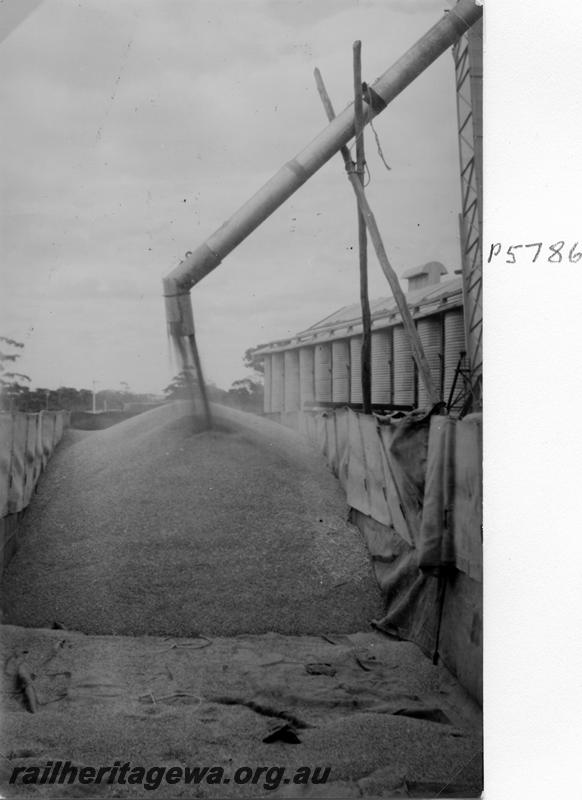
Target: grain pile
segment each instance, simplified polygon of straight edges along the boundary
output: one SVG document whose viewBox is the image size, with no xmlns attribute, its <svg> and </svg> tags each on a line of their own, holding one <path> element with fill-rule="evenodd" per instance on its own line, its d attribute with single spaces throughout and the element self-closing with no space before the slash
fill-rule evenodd
<svg viewBox="0 0 582 800">
<path fill-rule="evenodd" d="M 18 625 L 49 628 L 55 621 L 67 628 L 94 634 L 230 635 L 271 631 L 288 634 L 363 630 L 381 611 L 381 601 L 358 530 L 347 524 L 344 495 L 320 456 L 295 434 L 265 420 L 224 409 L 216 409 L 219 429 L 209 432 L 194 432 L 184 404 L 158 408 L 105 430 L 70 438 L 55 456 L 24 521 L 20 549 L 7 570 L 3 592 L 4 621 Z"/>
</svg>

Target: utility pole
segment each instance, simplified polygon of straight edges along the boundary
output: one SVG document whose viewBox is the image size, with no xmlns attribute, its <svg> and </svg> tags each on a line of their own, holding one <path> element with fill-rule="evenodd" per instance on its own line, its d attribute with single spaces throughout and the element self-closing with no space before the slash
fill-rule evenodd
<svg viewBox="0 0 582 800">
<path fill-rule="evenodd" d="M 92 384 L 93 388 L 92 399 L 92 413 L 95 414 L 96 412 L 96 391 L 95 386 L 96 388 L 97 381 L 93 380 Z"/>
</svg>

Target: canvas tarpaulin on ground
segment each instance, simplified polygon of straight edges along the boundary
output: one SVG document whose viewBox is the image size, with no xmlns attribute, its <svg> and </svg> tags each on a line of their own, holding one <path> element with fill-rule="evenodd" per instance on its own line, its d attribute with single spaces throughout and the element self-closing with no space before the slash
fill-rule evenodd
<svg viewBox="0 0 582 800">
<path fill-rule="evenodd" d="M 199 763 L 240 764 L 276 764 L 289 773 L 313 759 L 331 771 L 328 784 L 317 786 L 278 787 L 255 784 L 232 793 L 201 786 L 197 792 L 165 783 L 144 795 L 166 800 L 177 797 L 305 797 L 322 798 L 437 797 L 479 797 L 482 790 L 481 749 L 482 716 L 466 699 L 444 669 L 434 669 L 410 643 L 390 641 L 374 632 L 322 636 L 242 635 L 232 638 L 89 636 L 73 631 L 24 628 L 3 625 L 1 646 L 7 657 L 0 687 L 4 694 L 0 750 L 12 756 L 1 763 L 0 778 L 7 787 L 12 769 L 29 767 L 35 751 L 48 758 L 58 753 L 63 762 L 111 764 L 120 753 L 141 751 L 144 762 L 168 768 L 188 759 L 194 739 Z M 35 675 L 38 714 L 26 713 L 26 696 L 14 690 L 15 671 L 22 660 Z M 90 788 L 63 782 L 56 791 L 60 799 L 96 796 Z M 289 731 L 300 744 L 287 745 Z M 139 786 L 136 792 L 125 796 L 144 796 Z"/>
</svg>

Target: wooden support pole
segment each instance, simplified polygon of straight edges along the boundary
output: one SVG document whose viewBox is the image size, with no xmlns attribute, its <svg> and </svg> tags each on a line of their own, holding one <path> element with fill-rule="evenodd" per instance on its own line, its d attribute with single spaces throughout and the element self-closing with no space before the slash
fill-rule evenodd
<svg viewBox="0 0 582 800">
<path fill-rule="evenodd" d="M 367 243 L 366 223 L 358 203 L 357 210 L 359 254 L 360 288 L 360 300 L 362 312 L 362 321 L 363 331 L 361 353 L 361 372 L 363 403 L 364 414 L 371 414 L 371 317 L 368 292 Z M 361 54 L 361 43 L 358 39 L 353 45 L 354 96 L 356 147 L 356 175 L 363 189 L 364 179 L 365 157 L 363 131 L 365 122 L 364 118 L 362 93 Z"/>
<path fill-rule="evenodd" d="M 426 389 L 430 402 L 434 405 L 440 402 L 439 393 L 434 384 L 426 356 L 411 314 L 397 276 L 388 259 L 376 220 L 367 200 L 364 188 L 358 176 L 350 165 L 349 170 L 346 163 L 346 170 L 358 201 L 358 205 L 364 219 L 374 247 L 380 265 L 390 286 L 410 342 L 413 357 L 418 368 L 420 377 Z M 333 108 L 319 70 L 316 71 L 316 79 L 319 92 L 327 112 L 333 114 Z M 350 162 L 348 148 L 342 148 L 342 155 L 346 161 L 344 149 L 347 151 L 347 158 Z"/>
<path fill-rule="evenodd" d="M 367 241 L 365 221 L 358 208 L 358 228 L 360 248 L 360 295 L 362 311 L 363 338 L 362 343 L 362 377 L 363 413 L 371 414 L 371 318 L 368 295 L 367 282 Z M 327 116 L 330 123 L 335 117 L 335 112 L 331 101 L 327 92 L 319 69 L 315 68 L 314 75 L 318 91 Z M 347 146 L 341 146 L 340 151 L 348 178 L 357 167 L 351 160 L 350 152 Z M 364 252 L 364 285 L 362 281 L 362 252 Z M 360 80 L 360 101 L 361 99 L 361 78 Z"/>
</svg>

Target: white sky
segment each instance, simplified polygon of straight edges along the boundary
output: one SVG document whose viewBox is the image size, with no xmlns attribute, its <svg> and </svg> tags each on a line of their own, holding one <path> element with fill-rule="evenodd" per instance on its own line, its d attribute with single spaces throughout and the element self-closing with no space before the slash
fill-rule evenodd
<svg viewBox="0 0 582 800">
<path fill-rule="evenodd" d="M 32 386 L 99 386 L 117 388 L 125 380 L 134 391 L 161 391 L 177 368 L 169 362 L 160 279 L 190 250 L 202 242 L 326 125 L 312 75 L 318 65 L 338 112 L 352 100 L 352 42 L 362 39 L 363 76 L 370 84 L 443 15 L 444 0 L 317 0 L 250 0 L 199 2 L 176 0 L 3 0 L 5 28 L 30 12 L 0 43 L 2 131 L 1 257 L 4 298 L 2 333 L 26 343 L 19 368 L 32 377 Z M 224 388 L 246 374 L 241 357 L 248 346 L 293 334 L 358 298 L 357 240 L 354 201 L 339 155 L 309 181 L 193 291 L 198 337 L 207 376 Z M 381 164 L 371 132 L 365 141 L 372 178 L 369 195 L 397 273 L 428 260 L 441 260 L 451 272 L 459 266 L 457 219 L 460 204 L 452 56 L 447 52 L 375 121 L 390 172 Z M 369 253 L 371 297 L 390 294 L 373 252 Z"/>
</svg>

